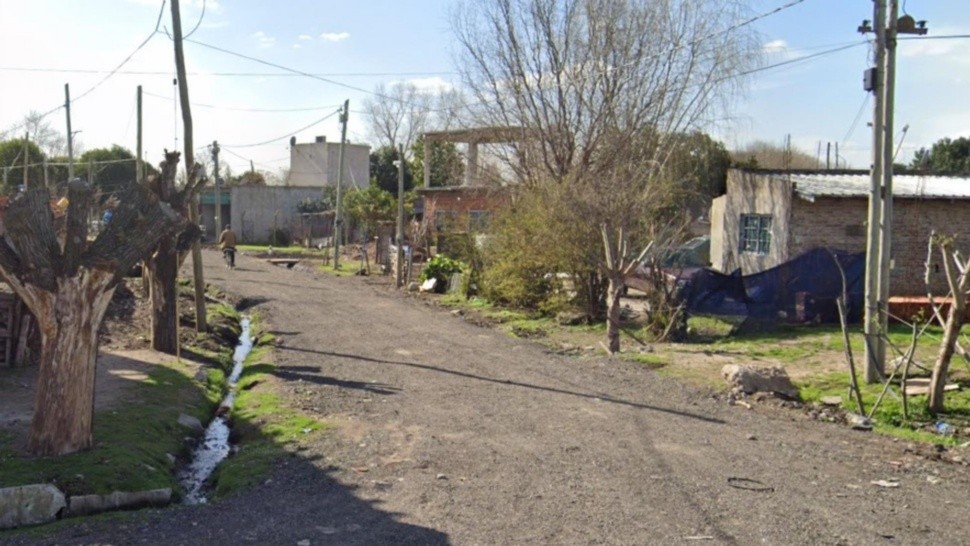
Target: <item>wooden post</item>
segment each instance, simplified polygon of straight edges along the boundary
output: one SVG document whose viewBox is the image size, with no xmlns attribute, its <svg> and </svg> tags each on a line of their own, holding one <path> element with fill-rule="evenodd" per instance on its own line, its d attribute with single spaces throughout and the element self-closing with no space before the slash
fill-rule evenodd
<svg viewBox="0 0 970 546">
<path fill-rule="evenodd" d="M 345 148 L 348 117 L 349 99 L 346 99 L 344 104 L 342 113 L 340 119 L 342 126 L 340 147 L 339 147 L 336 200 L 336 209 L 334 235 L 333 239 L 334 243 L 334 270 L 339 269 L 339 250 L 343 231 L 342 226 L 342 184 L 344 165 L 344 154 Z"/>
<path fill-rule="evenodd" d="M 184 132 L 184 151 L 186 179 L 187 186 L 194 186 L 196 173 L 194 158 L 193 133 L 193 126 L 185 66 L 179 5 L 179 0 L 172 0 L 171 4 L 175 50 L 175 57 Z M 196 332 L 208 331 L 204 290 L 205 286 L 200 242 L 197 238 L 192 245 L 192 254 L 196 320 Z M 187 202 L 189 220 L 198 226 L 198 205 L 197 196 L 189 194 Z M 178 319 L 176 315 L 176 333 L 178 326 Z M 175 349 L 178 350 L 178 342 Z"/>
<path fill-rule="evenodd" d="M 403 202 L 404 196 L 404 172 L 405 166 L 404 149 L 403 145 L 399 145 L 398 184 L 397 223 L 396 227 L 397 235 L 397 256 L 396 279 L 396 285 L 399 289 L 403 284 L 404 252 L 404 240 L 403 236 L 404 224 L 404 206 Z"/>
<path fill-rule="evenodd" d="M 136 152 L 136 170 L 135 172 L 136 182 L 140 182 L 144 178 L 143 165 L 143 128 L 142 105 L 142 85 L 137 85 L 137 96 L 136 100 L 137 106 L 137 129 Z"/>
<path fill-rule="evenodd" d="M 24 139 L 24 163 L 23 180 L 24 190 L 28 189 L 29 180 L 28 176 L 29 166 L 29 132 L 26 132 Z"/>
</svg>

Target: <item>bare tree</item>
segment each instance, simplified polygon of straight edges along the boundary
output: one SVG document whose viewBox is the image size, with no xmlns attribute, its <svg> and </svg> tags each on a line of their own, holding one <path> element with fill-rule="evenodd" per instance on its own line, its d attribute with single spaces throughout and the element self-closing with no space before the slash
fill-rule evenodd
<svg viewBox="0 0 970 546">
<path fill-rule="evenodd" d="M 740 87 L 739 75 L 759 60 L 758 42 L 748 27 L 737 27 L 743 11 L 741 3 L 729 0 L 671 0 L 656 2 L 629 0 L 467 0 L 456 14 L 454 25 L 460 47 L 458 66 L 478 105 L 470 113 L 479 125 L 522 127 L 522 142 L 511 144 L 505 160 L 526 188 L 550 184 L 571 186 L 569 203 L 578 222 L 582 222 L 604 246 L 596 256 L 599 273 L 610 280 L 608 316 L 617 316 L 623 275 L 630 262 L 624 252 L 653 239 L 669 221 L 658 214 L 664 208 L 656 206 L 671 198 L 667 162 L 677 149 L 679 135 L 702 128 L 718 118 Z M 618 335 L 610 343 L 611 353 L 618 349 Z"/>
<path fill-rule="evenodd" d="M 35 142 L 48 157 L 63 156 L 66 152 L 66 135 L 55 129 L 53 126 L 40 112 L 32 110 L 25 116 L 21 125 L 23 128 L 19 131 L 29 133 L 31 140 Z M 74 148 L 75 154 L 81 154 L 76 142 Z"/>
<path fill-rule="evenodd" d="M 434 95 L 408 82 L 400 82 L 386 86 L 380 83 L 374 90 L 374 98 L 367 100 L 364 105 L 371 135 L 379 145 L 395 148 L 402 144 L 408 154 L 413 143 L 426 128 L 434 102 Z"/>
</svg>

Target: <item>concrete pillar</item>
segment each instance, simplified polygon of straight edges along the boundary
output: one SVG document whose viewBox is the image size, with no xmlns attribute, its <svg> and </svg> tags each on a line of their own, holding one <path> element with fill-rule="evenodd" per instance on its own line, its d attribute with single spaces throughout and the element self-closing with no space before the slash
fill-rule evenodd
<svg viewBox="0 0 970 546">
<path fill-rule="evenodd" d="M 468 142 L 467 161 L 464 185 L 467 186 L 475 186 L 478 172 L 478 142 Z"/>
<path fill-rule="evenodd" d="M 432 156 L 431 158 L 432 151 L 430 139 L 425 136 L 423 144 L 423 154 L 424 159 L 423 164 L 423 168 L 424 188 L 430 188 L 431 176 L 431 166 Z"/>
</svg>

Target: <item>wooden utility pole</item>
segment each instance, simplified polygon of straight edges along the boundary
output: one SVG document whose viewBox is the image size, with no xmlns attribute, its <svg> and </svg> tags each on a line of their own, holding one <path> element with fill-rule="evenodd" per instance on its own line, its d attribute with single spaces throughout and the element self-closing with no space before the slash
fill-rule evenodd
<svg viewBox="0 0 970 546">
<path fill-rule="evenodd" d="M 342 220 L 342 183 L 344 168 L 344 163 L 346 136 L 349 108 L 349 99 L 346 99 L 343 107 L 343 111 L 340 115 L 340 122 L 342 123 L 341 136 L 341 140 L 339 149 L 338 168 L 336 192 L 336 206 L 334 236 L 334 270 L 339 269 L 339 256 L 341 240 L 343 231 Z"/>
<path fill-rule="evenodd" d="M 864 339 L 866 382 L 870 384 L 880 382 L 884 372 L 884 362 L 885 346 L 879 330 L 880 321 L 879 288 L 879 249 L 881 238 L 880 226 L 882 207 L 882 196 L 881 191 L 883 160 L 883 88 L 881 75 L 885 68 L 885 42 L 886 0 L 874 0 L 873 30 L 875 34 L 875 69 L 876 75 L 872 80 L 874 84 L 873 159 L 871 174 L 867 221 L 867 239 L 865 280 Z"/>
<path fill-rule="evenodd" d="M 74 176 L 73 136 L 72 127 L 71 129 L 70 97 L 69 84 L 65 83 L 65 104 L 66 114 L 67 136 L 68 169 L 68 181 L 73 180 Z"/>
<path fill-rule="evenodd" d="M 179 4 L 179 0 L 171 0 L 171 4 L 175 50 L 175 56 L 184 134 L 184 151 L 186 179 L 186 186 L 191 187 L 195 185 L 196 170 L 194 161 L 193 130 L 191 111 L 184 58 Z M 203 268 L 201 249 L 201 242 L 196 238 L 192 245 L 192 252 L 196 321 L 196 332 L 203 332 L 208 330 L 207 324 Z M 187 200 L 188 216 L 191 223 L 198 225 L 198 196 L 190 193 Z"/>
<path fill-rule="evenodd" d="M 403 236 L 404 226 L 404 173 L 405 166 L 404 149 L 403 144 L 399 145 L 398 178 L 398 183 L 397 224 L 396 228 L 397 234 L 397 256 L 396 279 L 396 286 L 399 288 L 403 286 L 404 252 L 404 240 Z"/>
<path fill-rule="evenodd" d="M 136 183 L 141 182 L 144 177 L 143 166 L 143 134 L 142 101 L 142 85 L 137 85 L 137 96 L 136 100 L 137 106 L 137 123 L 136 160 L 136 169 L 135 173 Z"/>
<path fill-rule="evenodd" d="M 29 179 L 28 175 L 29 167 L 29 131 L 25 133 L 24 142 L 24 161 L 23 182 L 24 190 L 28 189 Z"/>
<path fill-rule="evenodd" d="M 214 216 L 215 226 L 214 234 L 219 233 L 223 227 L 221 215 L 221 190 L 219 176 L 220 171 L 219 164 L 219 156 L 220 148 L 217 141 L 213 141 L 212 148 L 212 155 L 214 166 L 214 177 L 213 181 L 214 185 L 215 212 Z"/>
</svg>

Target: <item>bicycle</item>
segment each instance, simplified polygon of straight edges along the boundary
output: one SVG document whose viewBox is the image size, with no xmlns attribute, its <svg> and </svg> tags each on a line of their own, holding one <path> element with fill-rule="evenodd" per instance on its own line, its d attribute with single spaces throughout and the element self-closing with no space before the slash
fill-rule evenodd
<svg viewBox="0 0 970 546">
<path fill-rule="evenodd" d="M 227 247 L 223 249 L 223 257 L 227 264 L 227 268 L 231 270 L 235 268 L 235 255 L 236 249 L 233 247 Z"/>
</svg>

